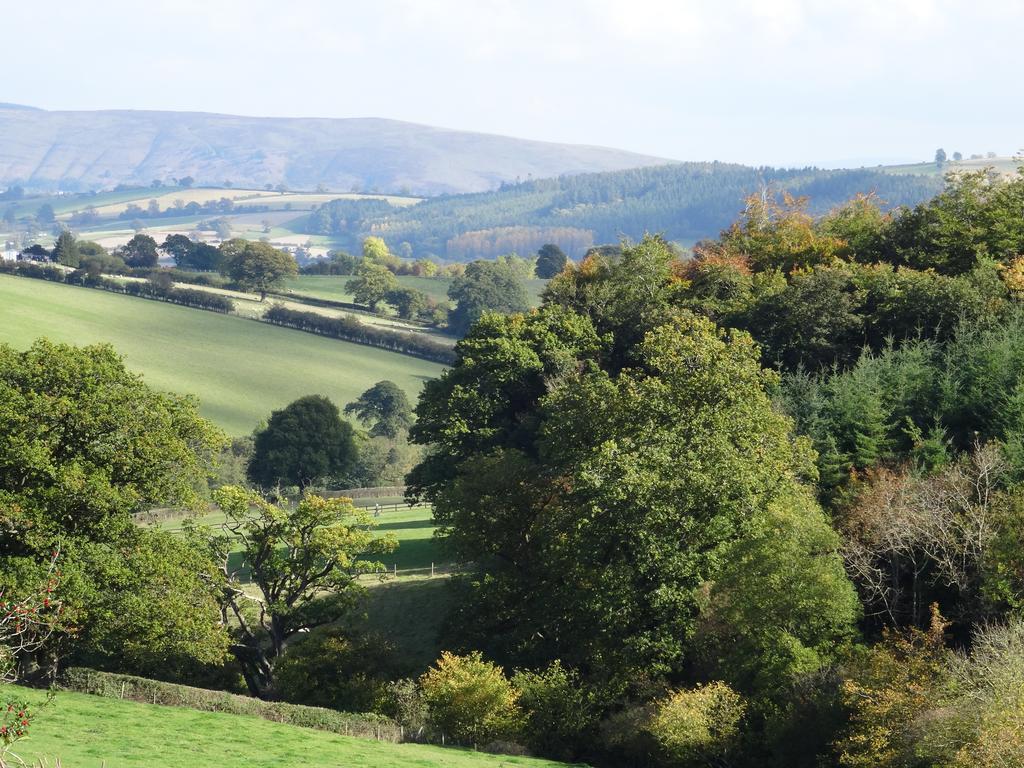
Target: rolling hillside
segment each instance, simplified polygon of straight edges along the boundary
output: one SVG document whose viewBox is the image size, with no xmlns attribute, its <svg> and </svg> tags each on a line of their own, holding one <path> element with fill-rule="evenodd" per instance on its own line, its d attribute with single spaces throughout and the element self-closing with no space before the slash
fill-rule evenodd
<svg viewBox="0 0 1024 768">
<path fill-rule="evenodd" d="M 245 766 L 249 768 L 295 768 L 303 766 L 359 766 L 363 768 L 515 768 L 554 768 L 563 764 L 542 760 L 415 744 L 394 744 L 343 736 L 244 716 L 130 702 L 62 691 L 51 706 L 42 710 L 28 738 L 15 751 L 30 764 L 42 759 L 51 768 L 58 758 L 66 768 L 194 768 L 198 766 Z M 37 706 L 46 698 L 42 691 L 0 685 L 0 694 L 24 699 Z"/>
<path fill-rule="evenodd" d="M 764 188 L 809 197 L 811 210 L 820 214 L 860 193 L 874 193 L 889 206 L 916 204 L 940 191 L 943 182 L 939 176 L 889 174 L 876 169 L 842 170 L 757 168 L 726 163 L 684 163 L 669 165 L 530 181 L 504 186 L 496 191 L 432 198 L 411 206 L 397 207 L 383 200 L 338 200 L 319 207 L 305 223 L 309 234 L 335 237 L 343 246 L 354 250 L 367 234 L 382 235 L 393 248 L 406 241 L 417 256 L 431 254 L 459 261 L 508 253 L 530 254 L 546 241 L 556 243 L 571 255 L 578 257 L 591 245 L 618 241 L 623 235 L 636 240 L 646 232 L 659 232 L 684 244 L 715 235 L 734 220 L 743 207 L 745 197 Z"/>
<path fill-rule="evenodd" d="M 445 129 L 385 119 L 258 118 L 216 114 L 149 111 L 48 111 L 15 105 L 0 105 L 0 187 L 16 183 L 31 189 L 80 191 L 191 176 L 202 185 L 230 180 L 235 186 L 287 185 L 292 188 L 313 189 L 322 184 L 333 191 L 372 190 L 429 194 L 488 190 L 515 179 L 631 168 L 665 161 L 648 156 L 608 148 L 550 143 Z"/>
<path fill-rule="evenodd" d="M 357 345 L 230 316 L 93 290 L 9 276 L 0 276 L 0 342 L 23 348 L 42 335 L 60 342 L 79 344 L 110 342 L 126 359 L 128 367 L 145 375 L 146 382 L 158 389 L 198 395 L 202 413 L 234 436 L 249 433 L 273 411 L 306 394 L 325 394 L 341 407 L 381 379 L 390 379 L 401 385 L 414 401 L 424 381 L 440 374 L 441 365 L 388 351 Z"/>
</svg>

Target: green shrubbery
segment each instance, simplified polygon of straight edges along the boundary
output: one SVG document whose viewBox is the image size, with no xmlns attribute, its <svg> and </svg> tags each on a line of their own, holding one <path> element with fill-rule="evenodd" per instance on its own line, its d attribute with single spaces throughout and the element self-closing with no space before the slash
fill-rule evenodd
<svg viewBox="0 0 1024 768">
<path fill-rule="evenodd" d="M 429 725 L 435 732 L 456 743 L 481 747 L 493 742 L 513 741 L 519 736 L 522 726 L 522 713 L 518 703 L 519 694 L 497 666 L 483 659 L 479 652 L 473 652 L 464 657 L 446 652 L 420 680 L 423 699 L 427 707 Z"/>
</svg>

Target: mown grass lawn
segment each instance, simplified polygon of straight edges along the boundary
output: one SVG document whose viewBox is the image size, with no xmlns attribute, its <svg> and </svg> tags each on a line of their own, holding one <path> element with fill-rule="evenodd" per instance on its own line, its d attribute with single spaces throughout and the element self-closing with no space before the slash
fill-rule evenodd
<svg viewBox="0 0 1024 768">
<path fill-rule="evenodd" d="M 273 411 L 306 394 L 324 394 L 341 408 L 379 380 L 392 379 L 415 401 L 424 382 L 441 374 L 442 365 L 400 354 L 220 314 L 89 289 L 0 274 L 0 342 L 24 349 L 38 337 L 74 344 L 109 342 L 125 357 L 128 368 L 143 374 L 147 383 L 157 389 L 198 395 L 202 413 L 234 436 L 249 433 Z"/>
<path fill-rule="evenodd" d="M 266 721 L 255 717 L 204 712 L 182 708 L 149 705 L 60 691 L 52 705 L 39 713 L 28 740 L 18 743 L 16 752 L 29 763 L 43 758 L 50 767 L 58 757 L 64 768 L 194 768 L 329 768 L 478 768 L 559 766 L 563 764 L 528 758 L 503 756 L 423 745 L 381 743 Z M 6 686 L 0 689 L 0 699 L 14 697 L 38 703 L 46 697 L 43 692 Z"/>
</svg>

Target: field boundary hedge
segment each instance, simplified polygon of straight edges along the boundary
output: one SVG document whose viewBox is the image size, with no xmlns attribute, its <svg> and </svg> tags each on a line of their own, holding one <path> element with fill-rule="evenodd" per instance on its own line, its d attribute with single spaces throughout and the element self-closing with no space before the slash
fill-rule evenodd
<svg viewBox="0 0 1024 768">
<path fill-rule="evenodd" d="M 351 316 L 333 318 L 314 313 L 288 309 L 280 305 L 273 305 L 257 321 L 394 352 L 448 365 L 455 361 L 455 353 L 453 348 L 441 342 L 411 333 L 403 333 L 368 325 Z M 102 290 L 227 314 L 234 313 L 234 302 L 229 298 L 203 290 L 178 288 L 164 288 L 147 281 L 119 281 L 87 273 L 82 270 L 71 271 L 57 266 L 26 262 L 21 263 L 0 261 L 0 273 Z"/>
<path fill-rule="evenodd" d="M 278 304 L 273 306 L 264 313 L 263 320 L 268 323 L 338 339 L 380 348 L 413 356 L 444 364 L 451 364 L 455 357 L 454 349 L 440 342 L 407 333 L 396 332 L 367 325 L 352 317 L 333 318 L 315 313 L 288 309 Z"/>
<path fill-rule="evenodd" d="M 361 738 L 398 743 L 403 741 L 404 731 L 393 719 L 373 713 L 350 713 L 322 708 L 268 701 L 220 691 L 197 688 L 128 675 L 104 672 L 82 667 L 72 667 L 64 670 L 59 681 L 60 687 L 69 691 L 151 704 L 187 708 L 203 711 L 255 716 L 266 720 Z"/>
<path fill-rule="evenodd" d="M 175 304 L 188 307 L 228 314 L 234 312 L 234 304 L 229 298 L 201 290 L 159 286 L 147 281 L 127 281 L 123 282 L 96 275 L 92 275 L 82 270 L 69 270 L 53 265 L 47 265 L 30 262 L 0 262 L 0 272 L 16 276 L 96 289 Z"/>
</svg>

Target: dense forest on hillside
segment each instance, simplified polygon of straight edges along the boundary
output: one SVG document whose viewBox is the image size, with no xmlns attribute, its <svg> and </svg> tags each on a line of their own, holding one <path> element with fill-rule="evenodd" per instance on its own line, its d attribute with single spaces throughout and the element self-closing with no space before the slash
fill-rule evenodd
<svg viewBox="0 0 1024 768">
<path fill-rule="evenodd" d="M 944 191 L 919 205 L 888 210 L 875 196 L 857 195 L 822 216 L 803 198 L 751 195 L 736 221 L 686 255 L 657 235 L 593 251 L 551 277 L 536 310 L 519 301 L 464 317 L 450 367 L 425 383 L 414 411 L 399 385 L 382 380 L 343 407 L 312 394 L 274 411 L 254 436 L 230 443 L 199 415 L 194 399 L 154 392 L 108 347 L 72 348 L 40 340 L 24 352 L 0 345 L 0 523 L 0 582 L 7 612 L 33 631 L 0 628 L 0 674 L 45 683 L 87 665 L 124 697 L 123 673 L 248 693 L 295 717 L 283 702 L 361 713 L 356 719 L 407 737 L 621 768 L 1019 768 L 1024 750 L 1024 210 L 1024 180 L 980 172 L 948 177 Z M 382 477 L 406 467 L 406 501 L 429 503 L 431 518 L 415 520 L 458 569 L 435 590 L 414 592 L 400 611 L 432 622 L 424 660 L 414 662 L 364 623 L 362 575 L 383 576 L 384 558 L 416 549 L 386 517 L 376 536 L 377 513 L 319 489 L 353 487 L 353 478 Z M 208 518 L 212 498 L 222 527 L 189 520 L 179 529 L 138 526 L 137 512 L 180 504 Z M 514 262 L 474 262 L 452 292 L 461 305 L 471 285 L 497 294 Z M 384 243 L 366 242 L 363 280 L 386 276 Z M 35 716 L 9 704 L 20 724 L 0 750 L 18 741 Z M 215 455 L 224 484 L 207 481 Z"/>
<path fill-rule="evenodd" d="M 715 235 L 732 221 L 746 196 L 764 188 L 810 197 L 812 212 L 822 213 L 859 193 L 874 193 L 888 207 L 916 204 L 938 192 L 943 181 L 934 177 L 892 175 L 872 170 L 771 169 L 721 163 L 686 163 L 613 172 L 587 174 L 506 184 L 494 192 L 438 197 L 405 209 L 395 208 L 382 201 L 336 200 L 313 212 L 307 225 L 309 233 L 341 237 L 354 250 L 366 235 L 381 235 L 392 248 L 417 256 L 434 255 L 457 260 L 492 257 L 508 252 L 531 253 L 547 242 L 555 242 L 573 257 L 580 257 L 592 244 L 616 242 L 623 236 L 637 239 L 646 232 L 661 233 L 669 240 L 691 242 Z"/>
</svg>

